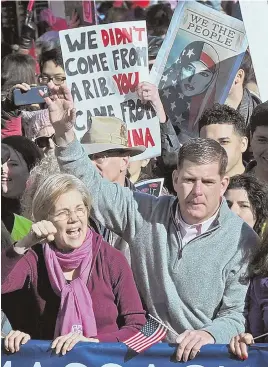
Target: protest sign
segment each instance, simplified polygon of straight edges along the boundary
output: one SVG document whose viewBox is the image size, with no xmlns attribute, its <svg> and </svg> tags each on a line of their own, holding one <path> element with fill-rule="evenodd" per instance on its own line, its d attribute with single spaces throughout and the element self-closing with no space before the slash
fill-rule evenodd
<svg viewBox="0 0 268 367">
<path fill-rule="evenodd" d="M 90 0 L 86 1 L 82 1 L 83 11 L 83 19 L 86 25 L 87 24 L 97 24 L 97 18 L 95 4 L 95 0 L 94 1 Z"/>
<path fill-rule="evenodd" d="M 70 20 L 73 11 L 75 10 L 79 16 L 80 21 L 80 25 L 84 25 L 85 26 L 90 25 L 97 24 L 95 4 L 95 0 L 83 0 L 77 1 L 70 0 L 72 1 L 66 1 L 64 2 L 65 6 L 65 17 Z"/>
<path fill-rule="evenodd" d="M 180 2 L 175 11 L 168 31 L 151 72 L 151 81 L 159 85 L 161 98 L 167 114 L 171 120 L 181 143 L 185 142 L 191 137 L 199 136 L 198 127 L 198 120 L 205 109 L 212 106 L 214 102 L 224 103 L 242 60 L 247 44 L 244 27 L 242 22 L 223 13 L 196 2 Z"/>
<path fill-rule="evenodd" d="M 157 178 L 155 179 L 151 179 L 142 181 L 135 184 L 135 187 L 140 191 L 144 193 L 145 193 L 156 196 L 157 197 L 161 196 L 162 191 L 164 182 L 164 178 Z"/>
<path fill-rule="evenodd" d="M 59 32 L 68 86 L 70 87 L 77 111 L 77 116 L 75 128 L 79 140 L 89 128 L 91 116 L 114 116 L 124 121 L 127 125 L 129 146 L 145 145 L 147 149 L 143 154 L 139 155 L 136 159 L 143 159 L 161 155 L 161 146 L 159 121 L 150 103 L 144 105 L 137 97 L 136 88 L 139 82 L 149 80 L 148 62 L 148 53 L 146 23 L 142 21 L 137 22 L 117 23 L 78 28 Z"/>
<path fill-rule="evenodd" d="M 52 343 L 48 341 L 35 341 L 33 340 L 22 346 L 19 352 L 12 354 L 5 354 L 2 349 L 1 367 L 106 367 L 174 367 L 174 366 L 187 367 L 267 367 L 268 353 L 268 344 L 257 344 L 249 348 L 249 358 L 244 361 L 238 359 L 229 353 L 227 345 L 208 345 L 201 348 L 201 351 L 194 360 L 186 362 L 175 363 L 174 353 L 177 347 L 164 343 L 160 343 L 140 354 L 133 354 L 123 343 L 79 343 L 69 352 L 65 356 L 55 354 L 50 348 Z"/>
<path fill-rule="evenodd" d="M 255 73 L 260 95 L 261 100 L 264 101 L 268 100 L 268 69 L 267 65 L 268 61 L 268 47 L 264 45 L 263 41 L 268 39 L 268 4 L 267 0 L 262 0 L 258 1 L 251 2 L 245 1 L 240 1 L 240 6 L 247 37 L 249 44 L 249 48 Z"/>
</svg>

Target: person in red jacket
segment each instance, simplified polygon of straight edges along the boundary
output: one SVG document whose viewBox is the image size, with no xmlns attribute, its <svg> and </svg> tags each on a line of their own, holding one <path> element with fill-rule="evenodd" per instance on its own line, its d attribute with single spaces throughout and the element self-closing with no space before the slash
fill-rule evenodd
<svg viewBox="0 0 268 367">
<path fill-rule="evenodd" d="M 25 342 L 25 332 L 35 339 L 53 340 L 52 347 L 58 353 L 66 354 L 77 342 L 117 342 L 125 340 L 136 334 L 146 322 L 145 315 L 136 287 L 130 267 L 122 254 L 104 241 L 102 237 L 88 227 L 88 217 L 90 209 L 90 198 L 84 185 L 77 177 L 67 174 L 55 174 L 48 177 L 40 186 L 34 196 L 32 209 L 35 222 L 29 235 L 2 252 L 2 307 L 14 329 L 20 330 L 21 340 L 8 335 L 5 342 L 6 348 L 13 351 L 17 350 L 21 342 Z M 25 296 L 30 302 L 27 310 L 21 308 L 21 301 Z M 11 292 L 16 292 L 18 297 L 10 296 Z"/>
</svg>

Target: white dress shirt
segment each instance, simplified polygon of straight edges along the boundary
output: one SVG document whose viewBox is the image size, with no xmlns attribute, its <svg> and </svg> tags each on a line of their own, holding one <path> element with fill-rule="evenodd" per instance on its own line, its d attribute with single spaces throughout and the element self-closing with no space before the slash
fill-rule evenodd
<svg viewBox="0 0 268 367">
<path fill-rule="evenodd" d="M 218 209 L 217 211 L 212 217 L 200 223 L 191 225 L 187 224 L 182 218 L 179 208 L 179 206 L 177 206 L 176 215 L 175 217 L 177 225 L 179 226 L 182 239 L 182 246 L 183 246 L 196 237 L 206 232 L 209 228 L 217 216 L 218 212 Z"/>
</svg>

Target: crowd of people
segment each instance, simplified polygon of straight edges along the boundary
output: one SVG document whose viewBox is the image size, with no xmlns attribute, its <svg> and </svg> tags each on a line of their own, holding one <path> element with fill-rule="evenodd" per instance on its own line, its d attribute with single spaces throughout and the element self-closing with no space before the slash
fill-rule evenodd
<svg viewBox="0 0 268 367">
<path fill-rule="evenodd" d="M 230 350 L 240 359 L 248 358 L 247 345 L 253 344 L 255 337 L 266 334 L 260 341 L 268 343 L 268 102 L 260 100 L 248 50 L 237 73 L 225 104 L 216 104 L 204 111 L 199 121 L 199 136 L 181 144 L 162 103 L 157 86 L 143 81 L 137 86 L 137 96 L 144 103 L 150 103 L 159 119 L 161 138 L 161 156 L 154 159 L 130 160 L 146 150 L 145 146 L 129 147 L 126 124 L 117 117 L 97 116 L 91 118 L 90 128 L 79 142 L 74 131 L 76 112 L 71 93 L 67 86 L 63 59 L 57 33 L 47 25 L 38 46 L 36 60 L 27 53 L 29 33 L 22 35 L 19 51 L 7 54 L 2 60 L 1 160 L 2 334 L 6 350 L 14 354 L 30 339 L 53 340 L 51 347 L 58 353 L 65 354 L 79 342 L 121 342 L 133 336 L 145 325 L 147 312 L 169 328 L 165 341 L 178 343 L 176 357 L 179 362 L 193 359 L 205 344 L 230 344 Z M 147 17 L 150 62 L 153 63 L 167 30 L 173 11 L 172 6 L 160 3 L 140 12 L 120 3 L 121 9 L 110 6 L 101 13 L 107 22 L 126 20 L 126 15 L 139 19 Z M 36 85 L 45 85 L 50 91 L 49 96 L 39 91 L 44 103 L 17 106 L 14 102 L 14 90 L 28 91 Z M 164 177 L 164 188 L 160 197 L 139 192 L 135 184 L 145 179 Z M 232 12 L 224 2 L 210 1 L 208 5 L 220 11 Z M 76 17 L 72 27 L 80 25 Z"/>
</svg>

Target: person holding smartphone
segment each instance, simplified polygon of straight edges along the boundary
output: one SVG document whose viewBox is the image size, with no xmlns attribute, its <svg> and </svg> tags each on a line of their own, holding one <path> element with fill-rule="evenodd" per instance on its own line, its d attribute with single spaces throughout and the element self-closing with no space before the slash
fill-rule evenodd
<svg viewBox="0 0 268 367">
<path fill-rule="evenodd" d="M 30 89 L 30 85 L 36 84 L 35 65 L 35 61 L 30 55 L 14 54 L 10 54 L 3 58 L 1 65 L 2 70 L 1 79 L 1 86 L 2 90 L 1 97 L 1 136 L 2 138 L 13 135 L 22 135 L 22 131 L 21 110 L 26 109 L 35 109 L 40 107 L 38 106 L 15 106 L 13 96 L 14 90 L 18 89 L 26 92 Z"/>
<path fill-rule="evenodd" d="M 38 77 L 38 81 L 40 85 L 47 85 L 51 81 L 53 81 L 54 85 L 59 87 L 60 86 L 64 86 L 66 83 L 66 77 L 64 69 L 64 65 L 62 55 L 60 44 L 57 40 L 56 42 L 50 41 L 52 42 L 47 43 L 45 47 L 42 48 L 40 58 L 40 74 Z"/>
<path fill-rule="evenodd" d="M 23 127 L 26 135 L 28 138 L 35 142 L 38 147 L 43 150 L 44 154 L 53 154 L 55 146 L 53 141 L 54 133 L 54 129 L 50 122 L 48 111 L 46 108 L 38 111 L 23 111 L 22 116 Z M 57 86 L 65 85 L 66 82 L 66 78 L 63 66 L 63 62 L 61 50 L 59 45 L 51 41 L 42 51 L 40 57 L 40 67 L 41 73 L 37 78 L 38 83 L 39 85 L 36 91 L 40 99 L 39 90 L 43 90 L 47 88 L 47 84 L 51 81 Z"/>
<path fill-rule="evenodd" d="M 65 84 L 66 77 L 63 67 L 63 61 L 60 46 L 52 42 L 47 47 L 43 49 L 41 54 L 40 61 L 41 74 L 37 76 L 34 71 L 35 67 L 35 61 L 29 55 L 9 55 L 2 63 L 2 81 L 4 84 L 5 98 L 2 98 L 2 122 L 4 116 L 8 122 L 2 126 L 2 138 L 12 135 L 22 135 L 22 131 L 24 131 L 25 136 L 34 141 L 39 148 L 46 154 L 51 154 L 54 150 L 54 146 L 53 139 L 54 129 L 49 121 L 48 113 L 42 98 L 39 93 L 39 89 L 47 93 L 47 83 L 52 80 L 55 85 L 59 86 Z"/>
</svg>

